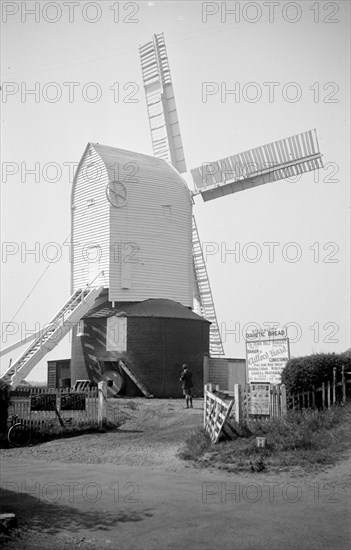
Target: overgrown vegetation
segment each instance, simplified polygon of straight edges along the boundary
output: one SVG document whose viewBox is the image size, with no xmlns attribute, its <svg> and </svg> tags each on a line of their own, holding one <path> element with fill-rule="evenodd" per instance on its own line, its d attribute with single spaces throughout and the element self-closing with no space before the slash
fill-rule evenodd
<svg viewBox="0 0 351 550">
<path fill-rule="evenodd" d="M 307 409 L 300 411 L 291 411 L 286 416 L 247 424 L 244 437 L 239 437 L 234 440 L 221 442 L 216 445 L 212 444 L 207 434 L 201 429 L 191 434 L 180 454 L 181 458 L 194 461 L 200 466 L 220 468 L 234 472 L 245 471 L 274 471 L 296 469 L 306 471 L 315 470 L 326 465 L 331 465 L 344 456 L 351 448 L 351 435 L 350 431 L 351 411 L 351 403 L 344 405 L 338 405 L 322 411 Z M 266 437 L 267 444 L 265 448 L 258 448 L 256 442 L 256 437 Z"/>
<path fill-rule="evenodd" d="M 323 382 L 332 381 L 333 377 L 333 369 L 335 368 L 338 381 L 340 380 L 343 365 L 346 371 L 351 371 L 351 357 L 348 357 L 345 353 L 341 354 L 329 353 L 320 353 L 317 354 L 293 358 L 288 361 L 282 373 L 282 383 L 286 385 L 288 392 L 292 393 L 309 390 L 311 386 L 320 387 Z"/>
<path fill-rule="evenodd" d="M 7 427 L 6 423 L 7 419 L 8 407 L 10 403 L 10 386 L 2 379 L 0 379 L 0 432 L 6 431 Z"/>
</svg>

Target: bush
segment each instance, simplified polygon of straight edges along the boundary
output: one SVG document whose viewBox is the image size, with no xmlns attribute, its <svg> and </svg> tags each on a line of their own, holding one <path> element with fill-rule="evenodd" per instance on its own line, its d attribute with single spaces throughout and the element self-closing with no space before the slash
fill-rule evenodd
<svg viewBox="0 0 351 550">
<path fill-rule="evenodd" d="M 180 451 L 179 456 L 184 460 L 196 460 L 204 454 L 211 446 L 211 441 L 209 436 L 203 428 L 198 428 L 192 432 L 185 442 L 184 448 Z"/>
<path fill-rule="evenodd" d="M 336 375 L 339 381 L 343 365 L 346 370 L 351 370 L 351 358 L 344 354 L 326 353 L 322 353 L 307 356 L 294 358 L 289 360 L 282 373 L 282 383 L 286 385 L 288 392 L 292 393 L 300 391 L 306 391 L 313 385 L 319 388 L 322 383 L 333 379 L 333 369 L 336 368 Z"/>
</svg>

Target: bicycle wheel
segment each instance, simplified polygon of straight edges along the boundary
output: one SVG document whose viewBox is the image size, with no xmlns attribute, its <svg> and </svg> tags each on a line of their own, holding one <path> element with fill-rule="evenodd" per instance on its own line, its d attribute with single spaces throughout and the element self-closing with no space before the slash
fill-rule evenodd
<svg viewBox="0 0 351 550">
<path fill-rule="evenodd" d="M 24 446 L 28 445 L 31 440 L 31 432 L 29 428 L 25 425 L 20 423 L 17 423 L 10 427 L 7 436 L 10 445 L 15 446 Z"/>
</svg>

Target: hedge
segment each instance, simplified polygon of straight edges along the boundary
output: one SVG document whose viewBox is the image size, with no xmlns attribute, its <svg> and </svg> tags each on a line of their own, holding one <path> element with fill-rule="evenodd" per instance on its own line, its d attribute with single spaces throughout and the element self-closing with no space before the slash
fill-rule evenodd
<svg viewBox="0 0 351 550">
<path fill-rule="evenodd" d="M 290 359 L 286 365 L 282 373 L 282 383 L 286 385 L 288 392 L 292 393 L 300 391 L 306 391 L 313 385 L 318 388 L 323 382 L 332 381 L 333 377 L 333 369 L 336 368 L 336 375 L 339 382 L 343 365 L 346 371 L 351 371 L 351 357 L 347 357 L 345 354 L 325 353 L 320 353 L 307 356 L 298 357 Z"/>
</svg>

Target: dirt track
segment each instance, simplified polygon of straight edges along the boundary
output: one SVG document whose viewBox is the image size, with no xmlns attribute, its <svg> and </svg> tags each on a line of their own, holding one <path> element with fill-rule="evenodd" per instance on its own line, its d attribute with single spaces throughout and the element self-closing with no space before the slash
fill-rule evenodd
<svg viewBox="0 0 351 550">
<path fill-rule="evenodd" d="M 180 468 L 185 464 L 174 456 L 188 434 L 202 423 L 202 400 L 194 400 L 194 409 L 184 409 L 184 400 L 178 399 L 158 400 L 136 399 L 127 399 L 109 400 L 110 413 L 114 410 L 113 416 L 120 425 L 118 430 L 102 434 L 88 434 L 73 438 L 55 440 L 36 446 L 19 449 L 10 449 L 6 451 L 6 457 L 35 459 L 50 461 L 90 463 L 101 463 L 110 462 L 114 464 L 149 467 L 168 466 L 175 460 Z"/>
<path fill-rule="evenodd" d="M 8 549 L 29 550 L 66 550 L 70 548 L 128 550 L 202 550 L 257 549 L 346 550 L 350 544 L 349 510 L 350 467 L 346 462 L 309 478 L 292 478 L 286 474 L 277 475 L 257 474 L 238 475 L 197 469 L 177 458 L 176 454 L 186 435 L 202 422 L 202 402 L 198 399 L 193 410 L 184 410 L 182 400 L 126 400 L 117 401 L 121 424 L 119 431 L 102 434 L 93 434 L 53 441 L 31 448 L 5 450 L 2 454 L 2 510 L 16 512 L 21 525 L 21 539 L 8 543 Z"/>
</svg>

